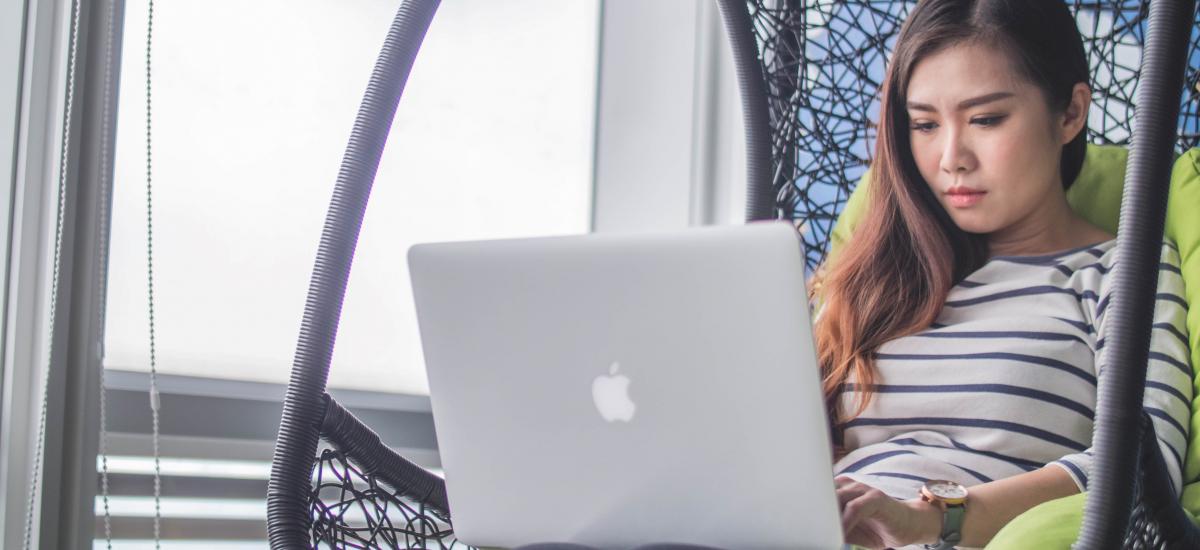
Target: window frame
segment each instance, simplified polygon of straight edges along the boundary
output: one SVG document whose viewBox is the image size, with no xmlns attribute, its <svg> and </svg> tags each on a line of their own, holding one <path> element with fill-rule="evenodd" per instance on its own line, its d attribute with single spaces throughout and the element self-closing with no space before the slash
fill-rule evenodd
<svg viewBox="0 0 1200 550">
<path fill-rule="evenodd" d="M 78 34 L 70 120 L 65 120 L 74 2 L 67 0 L 26 0 L 22 7 L 20 91 L 17 107 L 19 125 L 15 133 L 9 226 L 4 312 L 4 397 L 0 433 L 7 443 L 0 455 L 0 481 L 4 486 L 0 530 L 4 547 L 23 548 L 25 521 L 44 388 L 47 429 L 41 461 L 43 466 L 36 498 L 32 544 L 39 548 L 90 548 L 92 543 L 100 353 L 97 280 L 103 215 L 106 205 L 99 194 L 107 178 L 99 172 L 101 142 L 101 130 L 112 131 L 113 111 L 102 104 L 116 97 L 104 94 L 100 57 L 114 36 L 98 25 L 106 20 L 93 2 L 79 3 Z M 62 242 L 57 287 L 53 280 L 59 177 L 63 178 Z M 69 154 L 63 159 L 61 145 L 66 135 Z"/>
</svg>

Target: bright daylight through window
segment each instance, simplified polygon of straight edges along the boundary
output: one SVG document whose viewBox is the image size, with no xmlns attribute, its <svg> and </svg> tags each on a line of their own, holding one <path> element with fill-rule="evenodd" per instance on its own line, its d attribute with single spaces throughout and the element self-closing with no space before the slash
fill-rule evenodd
<svg viewBox="0 0 1200 550">
<path fill-rule="evenodd" d="M 287 380 L 320 231 L 341 158 L 362 93 L 396 7 L 393 1 L 224 0 L 203 3 L 169 2 L 154 6 L 153 136 L 156 362 L 161 373 L 283 383 Z M 416 242 L 586 233 L 590 229 L 599 7 L 595 0 L 458 0 L 441 5 L 405 90 L 381 164 L 354 261 L 329 386 L 417 394 L 428 393 L 405 258 L 407 247 Z M 106 368 L 139 371 L 148 370 L 145 181 L 145 3 L 128 2 L 125 17 L 106 328 Z"/>
</svg>

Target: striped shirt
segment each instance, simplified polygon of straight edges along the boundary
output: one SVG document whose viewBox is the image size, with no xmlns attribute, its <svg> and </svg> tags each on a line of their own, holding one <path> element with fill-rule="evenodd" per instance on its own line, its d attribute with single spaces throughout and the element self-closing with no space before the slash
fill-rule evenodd
<svg viewBox="0 0 1200 550">
<path fill-rule="evenodd" d="M 1063 468 L 1082 491 L 1087 489 L 1099 376 L 1103 376 L 1105 316 L 1113 283 L 1112 270 L 1116 261 L 1116 240 L 1048 255 L 995 257 L 952 289 L 936 322 L 923 332 L 887 342 L 879 348 L 876 363 L 879 386 L 867 410 L 847 423 L 842 442 L 850 452 L 835 463 L 835 474 L 854 478 L 899 499 L 915 498 L 924 480 L 945 479 L 971 486 L 1032 471 L 1047 465 Z M 1185 324 L 1186 311 L 1178 250 L 1171 243 L 1163 243 L 1144 401 L 1171 478 L 1178 495 L 1188 431 L 1193 380 Z M 842 410 L 853 412 L 859 393 L 850 379 L 839 398 Z"/>
</svg>

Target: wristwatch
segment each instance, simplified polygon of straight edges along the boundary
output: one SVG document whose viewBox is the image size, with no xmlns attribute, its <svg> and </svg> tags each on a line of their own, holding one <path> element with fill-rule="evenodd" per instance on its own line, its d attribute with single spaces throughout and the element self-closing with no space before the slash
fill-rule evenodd
<svg viewBox="0 0 1200 550">
<path fill-rule="evenodd" d="M 943 523 L 939 539 L 935 544 L 923 546 L 928 550 L 950 550 L 963 539 L 961 531 L 965 513 L 965 507 L 968 494 L 967 488 L 953 481 L 943 480 L 929 480 L 921 487 L 920 494 L 923 501 L 932 503 L 943 510 Z"/>
</svg>

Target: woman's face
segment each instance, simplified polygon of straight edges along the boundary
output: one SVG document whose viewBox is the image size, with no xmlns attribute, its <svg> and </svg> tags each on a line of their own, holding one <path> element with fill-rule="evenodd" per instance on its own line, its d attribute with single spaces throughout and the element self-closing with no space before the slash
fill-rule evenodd
<svg viewBox="0 0 1200 550">
<path fill-rule="evenodd" d="M 912 152 L 920 173 L 955 223 L 966 232 L 985 234 L 1004 232 L 1031 222 L 1047 205 L 1063 203 L 1059 163 L 1063 145 L 1076 134 L 1066 135 L 1062 117 L 1051 112 L 1042 91 L 1019 75 L 1006 54 L 997 49 L 975 44 L 951 46 L 917 62 L 906 94 Z"/>
</svg>

